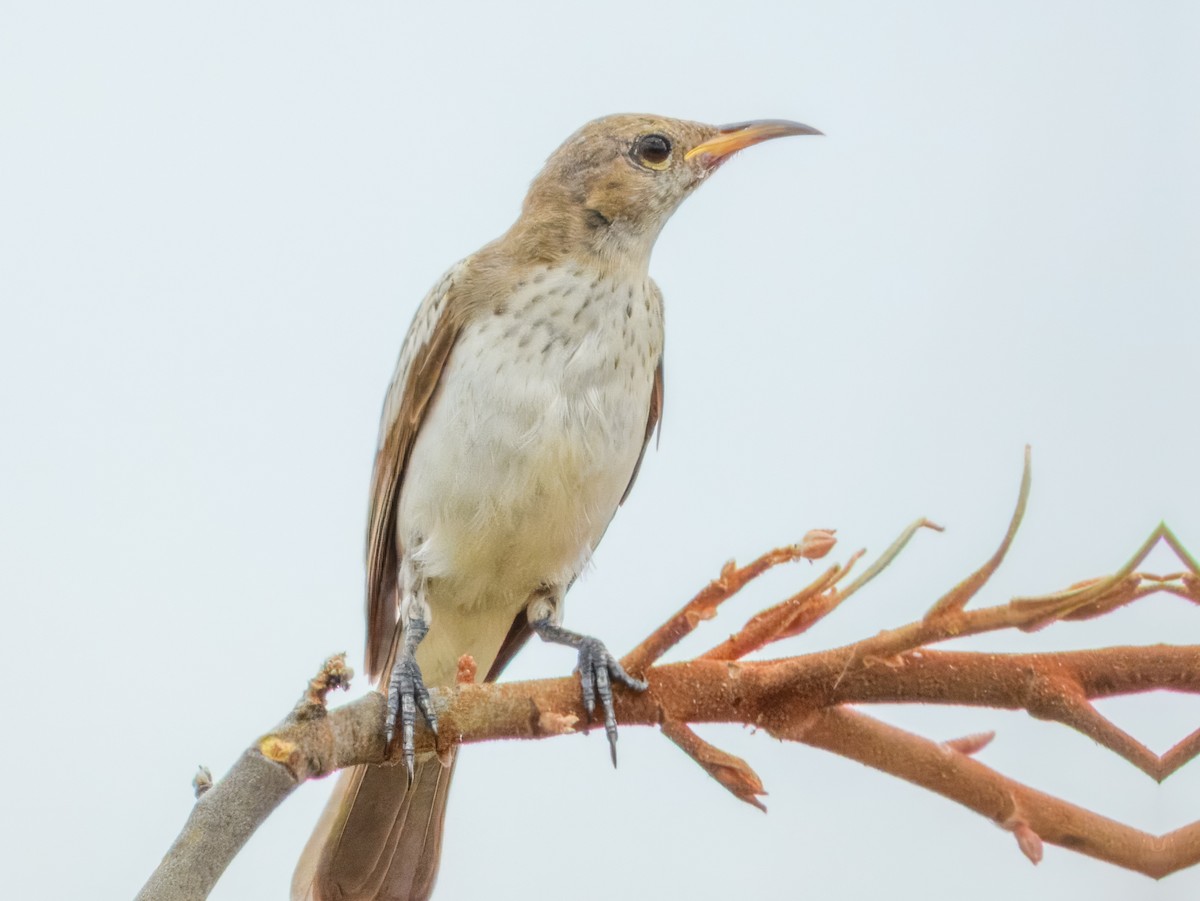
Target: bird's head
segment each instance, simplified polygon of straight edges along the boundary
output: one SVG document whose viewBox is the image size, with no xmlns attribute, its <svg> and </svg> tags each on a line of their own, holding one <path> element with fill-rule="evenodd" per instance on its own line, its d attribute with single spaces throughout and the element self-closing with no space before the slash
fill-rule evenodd
<svg viewBox="0 0 1200 901">
<path fill-rule="evenodd" d="M 787 120 L 762 120 L 719 126 L 647 115 L 622 114 L 597 119 L 582 127 L 555 151 L 530 187 L 520 218 L 508 236 L 525 257 L 549 262 L 575 255 L 606 268 L 646 267 L 658 233 L 680 203 L 706 178 L 737 151 L 769 139 L 790 135 L 818 135 L 817 129 Z"/>
</svg>

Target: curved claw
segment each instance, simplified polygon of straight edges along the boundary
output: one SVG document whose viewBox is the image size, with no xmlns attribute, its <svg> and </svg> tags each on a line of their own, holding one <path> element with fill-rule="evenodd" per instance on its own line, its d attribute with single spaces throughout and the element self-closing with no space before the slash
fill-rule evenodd
<svg viewBox="0 0 1200 901">
<path fill-rule="evenodd" d="M 600 640 L 584 636 L 579 645 L 579 668 L 584 706 L 590 720 L 595 710 L 597 697 L 603 707 L 605 731 L 607 736 L 613 765 L 617 765 L 616 741 L 618 736 L 617 723 L 613 707 L 612 683 L 614 679 L 634 691 L 646 691 L 648 683 L 631 676 Z"/>
<path fill-rule="evenodd" d="M 433 708 L 430 695 L 414 656 L 404 651 L 397 660 L 393 668 L 389 682 L 385 731 L 385 744 L 390 747 L 395 734 L 395 725 L 399 722 L 401 734 L 402 751 L 410 786 L 414 778 L 415 770 L 415 747 L 414 734 L 417 710 L 419 709 L 432 732 L 437 735 L 437 716 Z"/>
</svg>

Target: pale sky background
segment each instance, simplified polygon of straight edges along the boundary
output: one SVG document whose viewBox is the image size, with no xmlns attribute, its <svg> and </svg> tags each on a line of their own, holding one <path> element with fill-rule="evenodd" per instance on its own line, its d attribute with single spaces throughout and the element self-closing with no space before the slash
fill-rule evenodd
<svg viewBox="0 0 1200 901">
<path fill-rule="evenodd" d="M 838 561 L 860 546 L 878 553 L 916 516 L 945 523 L 945 535 L 922 534 L 888 574 L 784 652 L 820 649 L 908 621 L 993 551 L 1015 500 L 1023 445 L 1034 445 L 1034 489 L 1024 532 L 979 604 L 1050 590 L 1117 568 L 1161 518 L 1200 553 L 1199 212 L 1200 7 L 1183 3 L 560 3 L 4 3 L 0 8 L 0 595 L 8 682 L 0 839 L 0 870 L 11 898 L 130 898 L 185 821 L 197 763 L 222 773 L 249 742 L 283 716 L 323 657 L 344 648 L 361 667 L 362 544 L 367 487 L 381 397 L 416 303 L 445 267 L 506 229 L 542 160 L 579 124 L 607 112 L 642 111 L 719 122 L 786 116 L 817 126 L 829 136 L 778 141 L 744 153 L 687 202 L 663 233 L 651 267 L 668 303 L 667 396 L 662 441 L 567 606 L 567 623 L 626 651 L 734 557 L 743 562 L 816 526 L 839 529 Z M 1033 868 L 1008 834 L 950 801 L 825 753 L 726 726 L 702 734 L 754 765 L 769 789 L 767 816 L 735 801 L 654 730 L 625 729 L 616 773 L 599 736 L 472 747 L 463 753 L 449 811 L 439 899 L 1006 898 L 1184 899 L 1200 894 L 1200 868 L 1157 883 L 1052 846 Z M 979 758 L 1005 774 L 1156 833 L 1200 816 L 1200 764 L 1161 785 L 1067 728 L 992 710 L 886 708 L 877 715 L 937 740 L 991 728 L 999 735 Z M 303 787 L 252 841 L 218 886 L 215 899 L 284 898 L 296 857 L 333 781 Z M 1198 611 L 1166 596 L 1100 622 L 974 642 L 973 647 L 1038 649 L 1138 642 L 1200 643 Z M 1197 726 L 1197 698 L 1135 698 L 1101 706 L 1159 752 Z M 775 572 L 672 656 L 697 654 L 812 576 L 808 565 Z M 509 670 L 510 679 L 564 675 L 575 662 L 565 649 L 531 646 Z"/>
</svg>

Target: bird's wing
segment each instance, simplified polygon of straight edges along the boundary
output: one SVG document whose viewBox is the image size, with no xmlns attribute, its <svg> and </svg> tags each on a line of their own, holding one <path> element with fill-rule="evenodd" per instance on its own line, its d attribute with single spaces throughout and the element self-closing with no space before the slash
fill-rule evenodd
<svg viewBox="0 0 1200 901">
<path fill-rule="evenodd" d="M 655 433 L 659 426 L 662 414 L 664 395 L 664 379 L 663 356 L 660 352 L 655 371 L 643 445 L 620 503 L 624 504 L 631 492 L 641 467 L 650 439 Z M 651 281 L 651 286 L 655 303 L 661 315 L 662 305 L 662 294 L 657 284 Z"/>
<path fill-rule="evenodd" d="M 400 548 L 396 534 L 397 507 L 405 470 L 418 433 L 465 319 L 465 304 L 456 301 L 455 288 L 468 263 L 464 261 L 449 270 L 423 300 L 406 335 L 384 404 L 371 485 L 366 547 L 366 616 L 367 620 L 366 667 L 371 678 L 383 672 L 392 647 L 398 619 L 396 584 Z"/>
<path fill-rule="evenodd" d="M 643 446 L 636 462 L 627 487 L 621 499 L 621 505 L 625 502 L 631 492 L 651 438 L 657 429 L 661 419 L 664 396 L 664 377 L 663 358 L 660 356 L 655 372 L 651 395 Z"/>
</svg>

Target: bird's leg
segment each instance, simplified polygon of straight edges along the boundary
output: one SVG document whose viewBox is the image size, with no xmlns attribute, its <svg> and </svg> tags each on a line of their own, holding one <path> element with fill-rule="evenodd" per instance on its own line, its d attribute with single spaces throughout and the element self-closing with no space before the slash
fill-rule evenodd
<svg viewBox="0 0 1200 901">
<path fill-rule="evenodd" d="M 544 641 L 569 646 L 578 649 L 578 665 L 584 706 L 590 722 L 598 699 L 603 707 L 605 728 L 614 768 L 617 762 L 617 724 L 613 709 L 612 681 L 615 680 L 636 691 L 646 691 L 648 683 L 635 678 L 628 673 L 600 640 L 564 628 L 559 624 L 560 604 L 557 598 L 542 594 L 532 600 L 526 610 L 531 629 Z"/>
<path fill-rule="evenodd" d="M 423 580 L 406 580 L 409 585 L 417 584 L 412 592 L 404 594 L 401 610 L 402 635 L 400 648 L 390 676 L 388 691 L 385 742 L 390 747 L 398 721 L 400 727 L 403 756 L 410 785 L 414 777 L 414 732 L 417 708 L 421 711 L 431 731 L 437 734 L 437 717 L 415 657 L 418 645 L 428 632 L 432 614 L 424 597 Z"/>
</svg>

